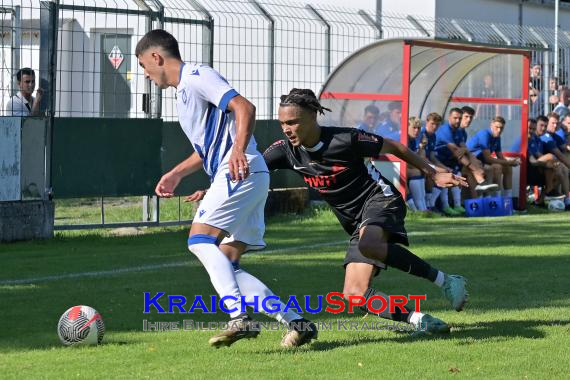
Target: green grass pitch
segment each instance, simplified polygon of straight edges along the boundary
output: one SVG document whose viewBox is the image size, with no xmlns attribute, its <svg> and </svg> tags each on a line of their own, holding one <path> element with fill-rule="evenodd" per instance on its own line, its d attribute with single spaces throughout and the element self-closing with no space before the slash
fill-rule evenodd
<svg viewBox="0 0 570 380">
<path fill-rule="evenodd" d="M 314 379 L 379 378 L 441 378 L 449 376 L 463 376 L 475 378 L 567 378 L 570 352 L 570 220 L 567 214 L 531 215 L 489 219 L 424 219 L 411 217 L 407 224 L 413 251 L 446 272 L 464 274 L 469 280 L 470 302 L 464 312 L 458 313 L 451 310 L 434 285 L 393 269 L 381 273 L 373 285 L 389 294 L 428 294 L 422 310 L 447 321 L 453 327 L 449 337 L 414 339 L 407 333 L 388 331 L 321 331 L 319 339 L 310 345 L 291 350 L 279 347 L 282 331 L 263 331 L 257 339 L 237 342 L 232 347 L 216 350 L 206 344 L 213 331 L 143 332 L 143 321 L 227 321 L 225 314 L 143 314 L 143 292 L 185 295 L 189 300 L 198 294 L 207 296 L 214 294 L 205 271 L 186 249 L 187 232 L 184 228 L 150 229 L 137 236 L 114 236 L 108 231 L 71 232 L 59 233 L 53 240 L 0 245 L 0 377 L 4 379 L 69 378 L 209 378 L 256 379 L 309 378 Z M 342 289 L 344 271 L 341 266 L 347 239 L 331 212 L 318 210 L 301 217 L 288 216 L 269 219 L 266 237 L 269 252 L 243 257 L 242 267 L 266 282 L 278 295 L 321 295 Z M 94 347 L 64 347 L 59 342 L 56 330 L 57 319 L 67 308 L 77 304 L 91 305 L 103 315 L 107 331 L 102 345 Z M 364 317 L 360 313 L 335 315 L 323 312 L 308 317 L 316 321 L 335 324 L 338 319 L 361 323 Z M 375 321 L 377 317 L 368 315 L 364 321 Z M 12 281 L 36 278 L 30 283 Z"/>
</svg>

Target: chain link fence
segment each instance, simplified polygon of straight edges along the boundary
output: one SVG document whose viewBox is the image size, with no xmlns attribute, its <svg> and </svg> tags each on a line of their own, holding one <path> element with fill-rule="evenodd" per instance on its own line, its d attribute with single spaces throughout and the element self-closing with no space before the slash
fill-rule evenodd
<svg viewBox="0 0 570 380">
<path fill-rule="evenodd" d="M 567 85 L 570 61 L 570 31 L 559 32 L 559 63 L 554 62 L 554 30 L 545 27 L 523 26 L 455 19 L 433 19 L 411 15 L 387 14 L 378 17 L 370 11 L 294 3 L 282 1 L 183 0 L 75 0 L 45 1 L 30 0 L 26 1 L 0 1 L 1 72 L 0 76 L 1 104 L 4 115 L 11 115 L 11 110 L 6 109 L 9 99 L 19 90 L 15 75 L 21 67 L 30 67 L 39 72 L 39 86 L 50 87 L 49 78 L 56 78 L 51 98 L 43 99 L 42 110 L 57 116 L 133 118 L 160 117 L 167 121 L 176 120 L 173 88 L 161 93 L 145 80 L 133 53 L 138 39 L 152 28 L 165 28 L 179 40 L 183 59 L 210 64 L 222 73 L 238 90 L 257 105 L 259 119 L 275 119 L 278 97 L 293 87 L 306 87 L 318 91 L 331 70 L 351 53 L 379 38 L 439 38 L 504 46 L 524 46 L 538 49 L 532 56 L 539 78 L 533 81 L 541 92 L 542 107 L 550 107 L 550 96 L 555 94 L 559 86 Z M 49 60 L 47 46 L 56 46 L 56 59 Z"/>
<path fill-rule="evenodd" d="M 272 0 L 62 0 L 54 1 L 26 0 L 0 1 L 0 116 L 15 116 L 10 100 L 21 90 L 15 74 L 25 66 L 35 70 L 37 85 L 44 90 L 40 110 L 48 119 L 45 135 L 46 157 L 50 157 L 49 137 L 54 118 L 162 119 L 166 122 L 177 121 L 174 89 L 160 91 L 145 78 L 134 54 L 136 43 L 149 29 L 162 28 L 172 33 L 179 41 L 182 58 L 188 61 L 208 64 L 220 71 L 238 91 L 257 105 L 257 120 L 276 119 L 279 96 L 294 87 L 310 88 L 317 92 L 335 67 L 355 51 L 379 39 L 400 38 L 435 38 L 467 43 L 528 47 L 533 50 L 531 84 L 538 96 L 531 98 L 530 116 L 549 112 L 558 102 L 556 96 L 561 86 L 568 86 L 570 66 L 570 31 L 559 31 L 558 62 L 554 61 L 555 38 L 553 29 L 539 26 L 523 26 L 458 19 L 430 18 L 421 16 L 383 13 L 380 18 L 372 11 Z M 506 65 L 485 65 L 486 72 L 472 78 L 491 77 L 494 88 L 510 90 L 511 84 L 500 68 Z M 468 96 L 473 96 L 482 83 L 467 83 Z M 145 202 L 142 213 L 148 216 L 150 208 Z M 103 198 L 101 199 L 101 220 L 104 224 Z M 51 178 L 47 162 L 45 177 Z"/>
</svg>

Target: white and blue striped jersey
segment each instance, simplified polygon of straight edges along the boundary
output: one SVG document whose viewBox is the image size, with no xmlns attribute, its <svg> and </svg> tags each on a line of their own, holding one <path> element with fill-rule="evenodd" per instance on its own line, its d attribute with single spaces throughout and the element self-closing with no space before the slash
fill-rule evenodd
<svg viewBox="0 0 570 380">
<path fill-rule="evenodd" d="M 227 109 L 228 105 L 232 98 L 239 95 L 219 73 L 209 66 L 187 63 L 182 65 L 180 73 L 180 80 L 177 90 L 177 105 L 179 121 L 184 132 L 203 161 L 203 167 L 212 180 L 222 165 L 227 164 L 232 146 L 236 136 L 236 129 L 235 114 Z M 245 153 L 250 167 L 250 172 L 267 171 L 264 160 L 256 148 L 256 142 L 252 135 Z"/>
</svg>

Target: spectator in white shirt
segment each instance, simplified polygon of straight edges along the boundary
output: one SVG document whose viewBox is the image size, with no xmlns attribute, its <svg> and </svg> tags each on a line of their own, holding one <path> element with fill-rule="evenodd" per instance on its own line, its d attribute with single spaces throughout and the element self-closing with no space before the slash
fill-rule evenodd
<svg viewBox="0 0 570 380">
<path fill-rule="evenodd" d="M 35 71 L 29 68 L 21 68 L 16 75 L 18 84 L 20 91 L 9 100 L 6 106 L 6 116 L 39 116 L 40 112 L 39 110 L 42 96 L 43 94 L 43 89 L 38 88 L 36 92 L 36 97 L 32 96 L 35 89 Z"/>
</svg>

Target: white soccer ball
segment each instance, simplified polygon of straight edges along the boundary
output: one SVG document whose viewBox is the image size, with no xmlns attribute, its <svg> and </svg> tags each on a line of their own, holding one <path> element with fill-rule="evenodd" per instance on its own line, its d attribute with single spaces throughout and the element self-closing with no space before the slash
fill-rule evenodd
<svg viewBox="0 0 570 380">
<path fill-rule="evenodd" d="M 102 342 L 105 329 L 104 323 L 100 314 L 94 309 L 88 306 L 81 305 L 69 308 L 60 318 L 57 326 L 59 338 L 64 345 L 96 345 Z"/>
<path fill-rule="evenodd" d="M 551 211 L 557 212 L 564 211 L 565 209 L 565 205 L 563 201 L 559 200 L 551 200 L 548 205 L 548 209 Z"/>
</svg>

